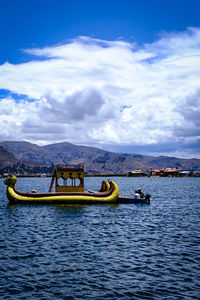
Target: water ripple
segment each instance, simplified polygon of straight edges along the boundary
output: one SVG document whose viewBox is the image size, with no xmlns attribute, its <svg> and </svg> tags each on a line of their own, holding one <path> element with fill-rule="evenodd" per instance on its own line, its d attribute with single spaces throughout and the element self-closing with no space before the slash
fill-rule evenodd
<svg viewBox="0 0 200 300">
<path fill-rule="evenodd" d="M 199 299 L 200 291 L 199 283 L 200 279 L 199 232 L 200 185 L 198 178 L 115 178 L 120 187 L 123 194 L 131 194 L 139 186 L 153 195 L 151 205 L 137 205 L 61 206 L 8 206 L 3 182 L 0 178 L 0 223 L 1 227 L 0 244 L 0 299 L 93 299 L 97 300 L 108 299 Z M 35 188 L 42 192 L 48 189 L 48 178 L 35 179 L 25 178 L 19 182 L 19 189 L 24 190 Z M 86 178 L 87 189 L 94 189 L 99 186 L 101 179 L 97 178 Z"/>
</svg>

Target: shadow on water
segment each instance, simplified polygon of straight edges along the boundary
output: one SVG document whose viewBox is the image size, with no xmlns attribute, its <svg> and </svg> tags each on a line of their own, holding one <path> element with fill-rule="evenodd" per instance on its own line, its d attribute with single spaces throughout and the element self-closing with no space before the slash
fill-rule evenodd
<svg viewBox="0 0 200 300">
<path fill-rule="evenodd" d="M 89 207 L 105 207 L 118 208 L 120 204 L 116 203 L 106 203 L 84 204 L 11 204 L 7 203 L 6 208 L 9 210 L 13 211 L 21 207 L 37 208 L 41 208 L 48 207 L 54 208 L 57 210 L 70 211 L 80 211 L 85 209 Z"/>
</svg>

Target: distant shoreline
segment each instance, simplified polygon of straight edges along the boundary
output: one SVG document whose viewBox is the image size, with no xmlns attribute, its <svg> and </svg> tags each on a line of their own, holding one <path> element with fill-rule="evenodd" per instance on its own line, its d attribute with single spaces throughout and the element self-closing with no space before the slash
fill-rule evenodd
<svg viewBox="0 0 200 300">
<path fill-rule="evenodd" d="M 84 178 L 85 177 L 120 177 L 137 178 L 179 178 L 196 177 L 200 177 L 200 173 L 192 173 L 191 171 L 191 174 L 176 175 L 162 176 L 131 176 L 127 174 L 90 174 L 85 174 Z M 11 175 L 15 175 L 19 178 L 43 178 L 52 177 L 52 175 L 48 175 L 48 174 L 44 176 L 45 175 L 35 174 L 13 174 Z M 5 176 L 6 175 L 2 176 L 0 174 L 0 178 L 5 178 L 9 176 L 10 174 L 7 175 Z"/>
</svg>

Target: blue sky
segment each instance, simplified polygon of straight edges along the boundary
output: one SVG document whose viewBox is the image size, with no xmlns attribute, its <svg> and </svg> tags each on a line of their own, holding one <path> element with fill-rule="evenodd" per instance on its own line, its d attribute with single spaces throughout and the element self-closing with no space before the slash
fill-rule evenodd
<svg viewBox="0 0 200 300">
<path fill-rule="evenodd" d="M 0 59 L 2 64 L 6 61 L 14 63 L 18 63 L 28 59 L 19 50 L 34 47 L 43 47 L 54 44 L 61 43 L 78 36 L 89 36 L 101 39 L 110 40 L 114 40 L 120 38 L 130 41 L 135 41 L 140 45 L 154 41 L 165 31 L 183 31 L 189 26 L 198 27 L 200 23 L 199 13 L 200 9 L 200 4 L 199 0 L 108 0 L 75 0 L 73 1 L 63 0 L 0 0 L 0 14 L 1 44 L 0 48 L 1 54 Z"/>
<path fill-rule="evenodd" d="M 17 0 L 0 0 L 0 127 L 0 140 L 25 140 L 42 145 L 57 142 L 67 141 L 77 144 L 90 145 L 116 151 L 154 155 L 165 155 L 183 157 L 199 157 L 200 135 L 200 84 L 199 79 L 200 71 L 200 1 L 196 0 L 145 0 L 137 1 L 119 0 L 95 1 L 31 0 L 27 1 Z"/>
</svg>

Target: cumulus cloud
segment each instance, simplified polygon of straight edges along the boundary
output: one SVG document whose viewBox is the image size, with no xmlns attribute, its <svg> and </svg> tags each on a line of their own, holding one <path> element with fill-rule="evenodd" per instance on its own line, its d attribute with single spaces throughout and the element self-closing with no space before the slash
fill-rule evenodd
<svg viewBox="0 0 200 300">
<path fill-rule="evenodd" d="M 161 153 L 167 152 L 167 145 L 171 145 L 168 153 L 184 156 L 191 155 L 197 156 L 197 149 L 192 146 L 200 140 L 200 133 L 200 28 L 190 28 L 183 32 L 165 33 L 160 39 L 151 44 L 146 44 L 139 48 L 136 43 L 121 41 L 107 41 L 85 37 L 78 37 L 65 44 L 50 46 L 40 49 L 25 49 L 24 52 L 35 56 L 35 59 L 23 64 L 14 65 L 7 62 L 0 66 L 0 89 L 6 89 L 18 95 L 18 100 L 11 96 L 3 98 L 0 103 L 0 111 L 1 139 L 27 140 L 40 144 L 63 141 L 68 141 L 74 143 L 92 145 L 117 149 L 135 149 L 139 152 L 145 152 L 141 149 L 148 149 L 149 154 L 156 152 Z M 20 99 L 20 95 L 27 95 L 26 99 Z M 162 146 L 166 144 L 166 152 Z"/>
<path fill-rule="evenodd" d="M 43 107 L 40 112 L 40 116 L 44 118 L 48 122 L 57 122 L 59 117 L 59 122 L 64 123 L 79 122 L 87 119 L 88 118 L 96 118 L 99 112 L 105 103 L 105 101 L 101 95 L 98 90 L 92 89 L 86 89 L 86 90 L 72 93 L 74 94 L 63 97 L 62 101 L 58 102 L 57 99 L 53 98 L 50 94 L 45 97 L 46 101 L 45 105 Z"/>
</svg>

